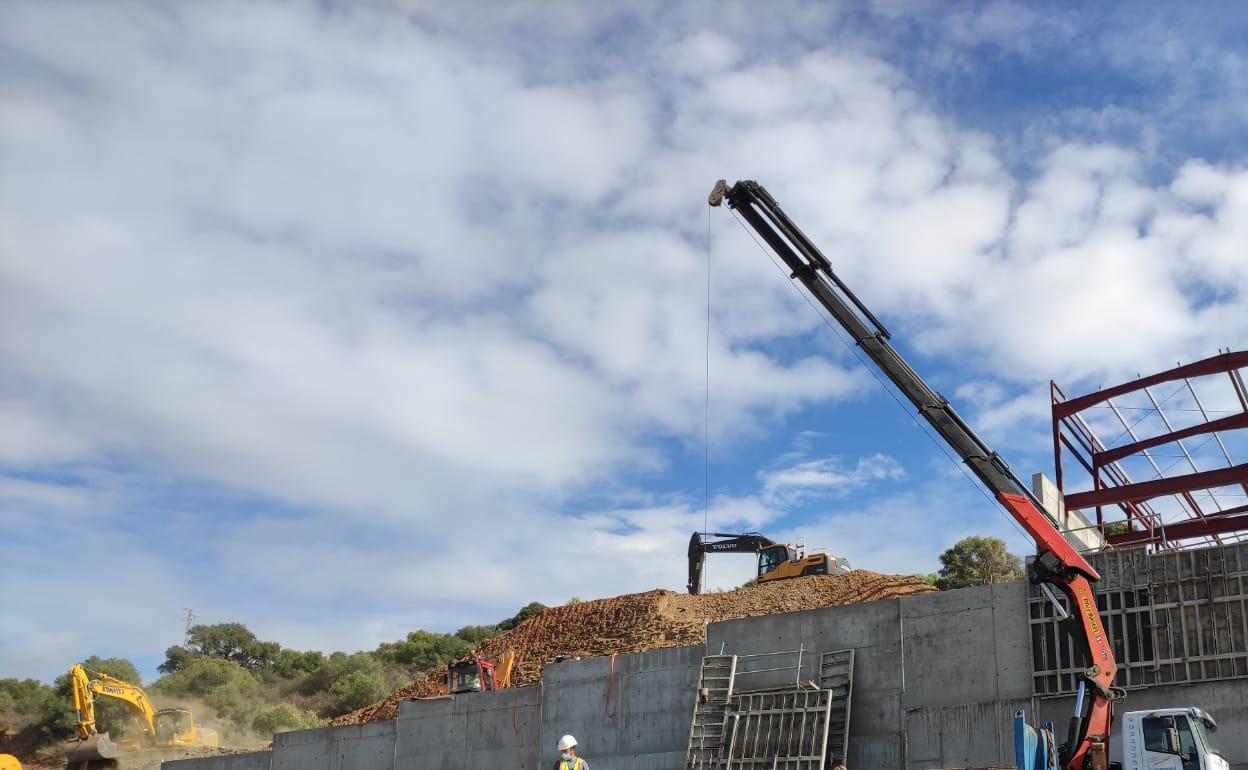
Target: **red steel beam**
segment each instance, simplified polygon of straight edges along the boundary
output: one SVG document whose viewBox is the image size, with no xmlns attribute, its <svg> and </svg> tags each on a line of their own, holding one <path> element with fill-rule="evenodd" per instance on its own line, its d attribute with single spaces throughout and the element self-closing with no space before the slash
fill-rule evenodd
<svg viewBox="0 0 1248 770">
<path fill-rule="evenodd" d="M 1192 519 L 1165 525 L 1164 530 L 1167 539 L 1173 541 L 1245 530 L 1248 529 L 1248 513 L 1238 515 L 1212 515 L 1204 519 Z M 1107 536 L 1107 542 L 1114 545 L 1130 545 L 1151 541 L 1156 534 L 1145 530 L 1135 530 Z M 1248 510 L 1248 506 L 1241 506 L 1225 512 Z"/>
<path fill-rule="evenodd" d="M 1243 412 L 1141 440 L 1095 454 L 1097 464 L 1104 465 L 1144 450 L 1193 436 L 1248 427 L 1248 412 Z"/>
<path fill-rule="evenodd" d="M 1248 367 L 1248 351 L 1238 351 L 1220 354 L 1191 364 L 1178 367 L 1113 387 L 1105 389 L 1053 405 L 1053 412 L 1059 419 L 1084 410 L 1091 406 L 1107 401 L 1112 398 L 1157 384 L 1192 377 L 1197 377 L 1220 372 L 1228 372 L 1241 368 Z"/>
<path fill-rule="evenodd" d="M 1185 491 L 1238 484 L 1248 481 L 1248 463 L 1230 467 L 1114 487 L 1108 487 L 1085 492 L 1069 494 L 1064 497 L 1067 509 L 1082 509 L 1100 505 L 1106 505 L 1145 500 L 1160 496 L 1181 493 Z"/>
</svg>

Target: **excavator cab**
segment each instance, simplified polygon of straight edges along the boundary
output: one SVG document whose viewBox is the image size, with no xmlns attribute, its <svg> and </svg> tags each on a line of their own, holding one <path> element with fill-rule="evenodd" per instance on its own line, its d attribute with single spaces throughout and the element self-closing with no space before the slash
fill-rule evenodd
<svg viewBox="0 0 1248 770">
<path fill-rule="evenodd" d="M 156 739 L 160 742 L 172 742 L 190 737 L 193 732 L 194 723 L 191 712 L 185 709 L 163 709 L 156 713 L 154 720 L 156 731 Z"/>
<path fill-rule="evenodd" d="M 795 562 L 799 559 L 796 549 L 788 545 L 777 544 L 760 551 L 758 559 L 758 577 L 762 578 L 766 575 L 778 569 L 787 562 Z"/>
<path fill-rule="evenodd" d="M 447 694 L 454 694 L 468 692 L 474 692 L 499 689 L 495 672 L 495 666 L 487 661 L 474 656 L 452 664 L 448 666 L 447 681 Z"/>
</svg>

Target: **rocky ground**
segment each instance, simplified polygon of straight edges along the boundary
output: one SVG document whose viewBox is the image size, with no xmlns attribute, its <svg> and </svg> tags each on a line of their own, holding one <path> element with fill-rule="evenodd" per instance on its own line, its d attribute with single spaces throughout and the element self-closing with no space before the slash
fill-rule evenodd
<svg viewBox="0 0 1248 770">
<path fill-rule="evenodd" d="M 559 655 L 567 657 L 591 657 L 704 643 L 706 622 L 811 609 L 925 593 L 936 590 L 917 575 L 885 575 L 862 569 L 845 574 L 803 577 L 695 596 L 659 590 L 549 608 L 504 634 L 481 642 L 474 654 L 495 662 L 508 647 L 518 652 L 518 661 L 512 677 L 513 687 L 539 682 L 542 667 Z M 400 700 L 444 694 L 445 667 L 428 673 L 391 694 L 387 699 L 335 719 L 333 725 L 355 724 L 390 719 L 396 715 Z"/>
</svg>

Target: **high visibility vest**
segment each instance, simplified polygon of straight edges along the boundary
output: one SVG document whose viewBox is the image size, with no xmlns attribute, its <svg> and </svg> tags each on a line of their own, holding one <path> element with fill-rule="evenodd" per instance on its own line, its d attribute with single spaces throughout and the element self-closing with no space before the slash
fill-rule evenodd
<svg viewBox="0 0 1248 770">
<path fill-rule="evenodd" d="M 579 757 L 575 757 L 571 765 L 565 760 L 561 759 L 559 762 L 559 770 L 582 770 L 583 765 L 585 764 L 583 759 Z"/>
</svg>

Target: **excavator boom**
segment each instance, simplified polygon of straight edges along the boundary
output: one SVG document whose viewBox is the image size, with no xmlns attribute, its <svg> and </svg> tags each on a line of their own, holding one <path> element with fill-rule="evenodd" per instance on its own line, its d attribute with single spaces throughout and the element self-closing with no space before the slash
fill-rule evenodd
<svg viewBox="0 0 1248 770">
<path fill-rule="evenodd" d="M 1036 541 L 1038 555 L 1032 565 L 1031 582 L 1055 587 L 1067 597 L 1088 663 L 1080 693 L 1086 688 L 1089 698 L 1080 698 L 1081 709 L 1072 719 L 1068 739 L 1060 755 L 1063 770 L 1107 770 L 1108 746 L 1113 702 L 1121 697 L 1112 685 L 1117 666 L 1100 619 L 1091 585 L 1100 576 L 1063 536 L 1053 517 L 1000 457 L 980 439 L 946 399 L 939 395 L 915 372 L 890 343 L 891 334 L 834 271 L 830 262 L 789 218 L 763 186 L 754 181 L 742 181 L 730 186 L 720 179 L 707 199 L 712 207 L 726 202 L 768 245 L 829 315 L 835 319 L 986 487 Z"/>
</svg>

